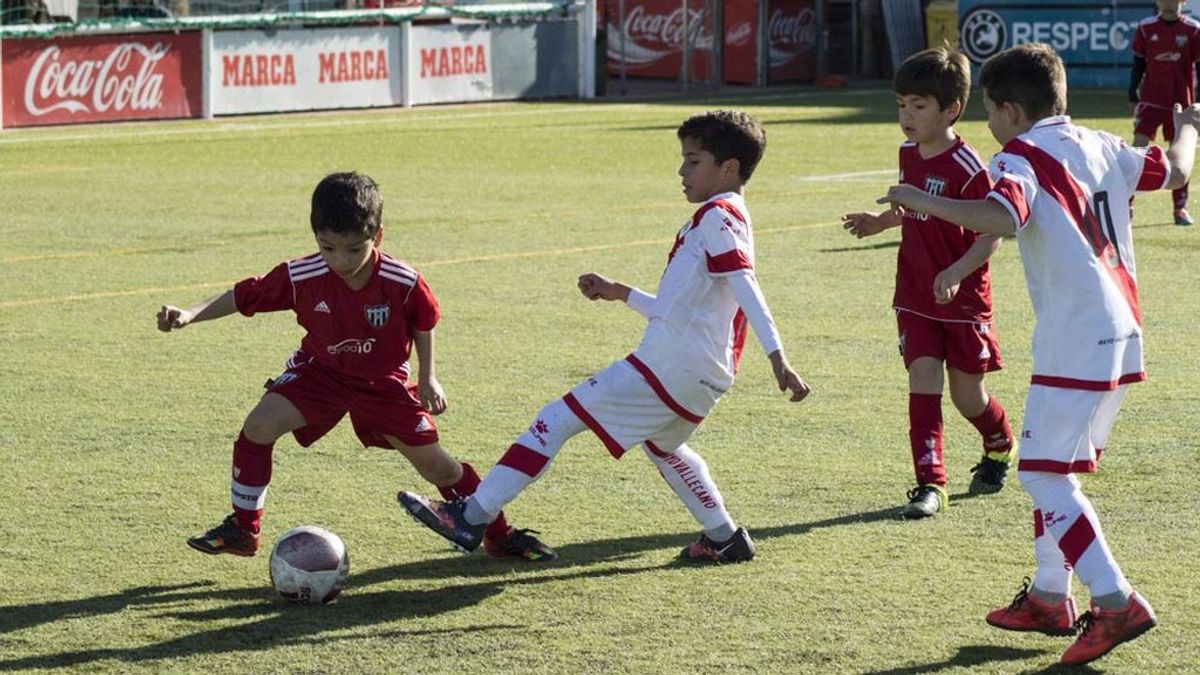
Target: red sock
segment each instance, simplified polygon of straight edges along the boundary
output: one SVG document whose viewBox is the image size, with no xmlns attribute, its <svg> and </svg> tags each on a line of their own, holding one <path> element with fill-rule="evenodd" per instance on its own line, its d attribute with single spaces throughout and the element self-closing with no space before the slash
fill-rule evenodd
<svg viewBox="0 0 1200 675">
<path fill-rule="evenodd" d="M 944 486 L 946 481 L 943 457 L 943 423 L 941 407 L 941 395 L 909 393 L 910 442 L 916 478 L 919 485 L 933 484 Z"/>
<path fill-rule="evenodd" d="M 1006 454 L 1012 449 L 1014 440 L 1011 427 L 1004 410 L 995 396 L 990 396 L 988 405 L 980 415 L 969 420 L 981 434 L 984 453 L 988 455 L 995 453 L 1002 453 Z"/>
<path fill-rule="evenodd" d="M 1174 207 L 1177 210 L 1183 209 L 1187 207 L 1188 197 L 1188 189 L 1189 185 L 1185 184 L 1183 187 L 1172 190 L 1172 195 Z"/>
<path fill-rule="evenodd" d="M 258 444 L 248 440 L 242 432 L 234 444 L 231 488 L 234 514 L 238 524 L 242 529 L 258 534 L 260 531 L 266 490 L 271 478 L 273 444 Z"/>
<path fill-rule="evenodd" d="M 480 483 L 480 478 L 473 467 L 468 462 L 461 462 L 462 470 L 462 476 L 457 483 L 447 487 L 437 486 L 444 499 L 449 501 L 467 497 L 473 494 Z M 485 531 L 485 538 L 500 540 L 507 538 L 509 526 L 502 511 L 489 525 Z"/>
</svg>

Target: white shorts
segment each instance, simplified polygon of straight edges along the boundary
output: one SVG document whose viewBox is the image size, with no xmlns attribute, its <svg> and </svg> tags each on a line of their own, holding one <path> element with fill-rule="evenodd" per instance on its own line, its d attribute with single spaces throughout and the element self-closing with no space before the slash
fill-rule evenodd
<svg viewBox="0 0 1200 675">
<path fill-rule="evenodd" d="M 1128 385 L 1122 385 L 1112 391 L 1096 391 L 1031 385 L 1027 397 L 1017 465 L 1018 471 L 1034 471 L 1064 474 L 1095 472 L 1097 458 L 1105 446 Z"/>
<path fill-rule="evenodd" d="M 627 361 L 618 361 L 574 387 L 563 399 L 566 404 L 595 434 L 615 458 L 619 458 L 630 448 L 645 442 L 658 451 L 669 453 L 685 443 L 698 426 L 701 418 L 691 415 L 692 419 L 686 419 L 670 407 L 662 397 L 671 398 L 663 390 L 660 394 L 652 384 Z"/>
</svg>

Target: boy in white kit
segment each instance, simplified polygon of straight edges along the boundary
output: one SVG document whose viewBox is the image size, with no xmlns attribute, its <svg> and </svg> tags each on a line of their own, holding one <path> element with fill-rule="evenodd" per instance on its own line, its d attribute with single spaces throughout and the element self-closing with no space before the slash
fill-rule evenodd
<svg viewBox="0 0 1200 675">
<path fill-rule="evenodd" d="M 990 131 L 1003 147 L 990 164 L 994 186 L 986 199 L 971 201 L 939 199 L 908 186 L 894 186 L 882 201 L 933 215 L 986 234 L 1016 235 L 1037 322 L 1033 336 L 1033 374 L 1027 399 L 1017 468 L 1020 481 L 1033 500 L 1036 574 L 1008 605 L 988 613 L 986 622 L 1001 629 L 1079 636 L 1060 658 L 1066 664 L 1086 664 L 1157 625 L 1153 609 L 1129 584 L 1108 547 L 1096 513 L 1074 474 L 1094 472 L 1128 384 L 1145 380 L 1142 356 L 1142 331 L 1128 203 L 1134 193 L 1185 185 L 1193 164 L 1200 106 L 1174 109 L 1176 136 L 1165 154 L 1158 148 L 1130 148 L 1116 136 L 1075 126 L 1066 115 L 1066 78 L 1061 59 L 1046 45 L 1026 44 L 1001 52 L 984 63 L 980 76 Z M 1077 619 L 1070 588 L 1071 570 L 1088 586 L 1093 606 Z"/>
<path fill-rule="evenodd" d="M 429 501 L 409 492 L 400 492 L 397 499 L 420 522 L 466 551 L 479 546 L 484 529 L 501 508 L 544 473 L 564 442 L 590 428 L 616 459 L 638 443 L 704 530 L 700 538 L 682 551 L 681 558 L 701 562 L 740 562 L 752 559 L 756 550 L 749 534 L 732 520 L 702 458 L 685 443 L 733 382 L 749 323 L 770 360 L 780 391 L 788 391 L 796 403 L 809 394 L 809 386 L 790 368 L 772 317 L 754 276 L 754 250 L 751 222 L 741 193 L 765 150 L 765 132 L 756 120 L 743 112 L 724 110 L 695 115 L 678 128 L 683 158 L 679 173 L 688 202 L 702 205 L 676 235 L 656 296 L 593 273 L 581 275 L 577 287 L 588 299 L 620 300 L 649 321 L 641 343 L 634 352 L 584 381 L 562 398 L 543 407 L 531 425 L 504 454 L 470 498 L 448 502 Z"/>
</svg>

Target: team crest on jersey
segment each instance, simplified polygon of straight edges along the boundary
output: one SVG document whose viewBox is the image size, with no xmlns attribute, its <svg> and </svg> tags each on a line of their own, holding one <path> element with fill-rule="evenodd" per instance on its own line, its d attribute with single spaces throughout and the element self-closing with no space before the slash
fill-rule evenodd
<svg viewBox="0 0 1200 675">
<path fill-rule="evenodd" d="M 940 196 L 944 192 L 948 182 L 945 179 L 933 176 L 927 176 L 925 180 L 925 191 L 929 194 L 935 196 Z"/>
<path fill-rule="evenodd" d="M 386 304 L 381 305 L 370 305 L 364 306 L 364 310 L 367 321 L 373 328 L 381 328 L 387 324 L 390 317 L 390 307 Z"/>
<path fill-rule="evenodd" d="M 1188 38 L 1186 35 L 1176 35 L 1175 40 L 1176 46 L 1182 48 L 1187 44 Z"/>
</svg>

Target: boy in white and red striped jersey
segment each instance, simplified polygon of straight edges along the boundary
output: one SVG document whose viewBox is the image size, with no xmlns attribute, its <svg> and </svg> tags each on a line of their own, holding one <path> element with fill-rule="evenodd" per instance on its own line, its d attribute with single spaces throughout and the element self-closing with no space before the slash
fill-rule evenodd
<svg viewBox="0 0 1200 675">
<path fill-rule="evenodd" d="M 1156 0 L 1157 14 L 1140 22 L 1132 40 L 1133 63 L 1129 88 L 1129 99 L 1134 108 L 1134 147 L 1145 147 L 1155 138 L 1158 128 L 1162 127 L 1164 139 L 1170 144 L 1175 134 L 1172 109 L 1175 104 L 1187 106 L 1195 102 L 1197 63 L 1200 58 L 1200 22 L 1183 15 L 1184 0 Z M 1175 225 L 1188 226 L 1194 222 L 1187 210 L 1188 188 L 1187 184 L 1172 190 Z"/>
<path fill-rule="evenodd" d="M 273 444 L 290 431 L 300 445 L 307 447 L 332 430 L 347 413 L 362 445 L 399 450 L 447 499 L 471 495 L 480 479 L 470 464 L 457 461 L 440 444 L 434 417 L 447 409 L 446 397 L 435 373 L 433 332 L 440 315 L 438 304 L 424 277 L 412 267 L 379 251 L 383 200 L 377 185 L 369 176 L 355 173 L 336 173 L 325 177 L 313 191 L 310 221 L 319 252 L 280 264 L 265 276 L 245 278 L 229 290 L 188 309 L 164 305 L 157 316 L 158 328 L 165 332 L 229 315 L 291 310 L 305 331 L 300 348 L 287 362 L 285 371 L 267 384 L 267 391 L 249 414 L 234 445 L 231 493 L 233 513 L 218 525 L 186 542 L 201 553 L 253 556 L 258 550 L 265 497 L 271 476 Z M 502 515 L 485 532 L 485 548 L 492 556 L 551 561 L 557 555 L 526 531 L 510 528 Z M 415 344 L 419 367 L 417 384 L 410 383 L 409 357 Z"/>
<path fill-rule="evenodd" d="M 620 300 L 648 321 L 643 338 L 636 351 L 579 384 L 561 399 L 546 405 L 487 475 L 473 495 L 465 500 L 434 502 L 404 491 L 397 498 L 420 522 L 467 551 L 478 546 L 486 524 L 509 502 L 544 473 L 563 443 L 589 428 L 616 459 L 638 444 L 702 528 L 701 537 L 680 553 L 684 560 L 713 563 L 749 561 L 756 553 L 752 538 L 731 517 L 703 459 L 686 442 L 733 382 L 749 323 L 770 361 L 780 390 L 791 392 L 791 401 L 801 401 L 810 388 L 788 365 L 776 327 L 754 275 L 754 246 L 751 223 L 742 194 L 765 149 L 765 132 L 756 120 L 743 112 L 724 110 L 694 115 L 677 129 L 684 159 L 679 171 L 688 202 L 701 205 L 677 233 L 655 296 L 592 272 L 579 277 L 578 289 L 590 300 Z"/>
<path fill-rule="evenodd" d="M 980 432 L 983 456 L 972 470 L 971 494 L 996 493 L 1003 487 L 1014 440 L 1004 408 L 984 387 L 985 374 L 1003 368 L 993 316 L 988 260 L 1000 244 L 1000 238 L 977 233 L 922 212 L 889 210 L 882 213 L 853 213 L 843 216 L 844 228 L 861 239 L 898 226 L 901 231 L 893 306 L 897 322 L 901 355 L 909 377 L 909 440 L 917 484 L 901 514 L 910 519 L 929 517 L 949 506 L 943 448 L 942 392 L 947 378 L 953 405 Z M 952 129 L 968 102 L 971 79 L 969 62 L 963 53 L 944 49 L 928 49 L 905 59 L 893 78 L 901 128 L 907 139 L 899 148 L 900 182 L 949 199 L 981 199 L 992 185 L 980 156 Z"/>
<path fill-rule="evenodd" d="M 1193 165 L 1200 106 L 1174 108 L 1175 139 L 1167 150 L 1131 148 L 1116 136 L 1075 126 L 1066 115 L 1066 74 L 1060 57 L 1048 45 L 1026 44 L 996 54 L 983 65 L 980 78 L 989 127 L 1002 148 L 990 164 L 994 187 L 985 200 L 940 199 L 910 186 L 894 186 L 882 200 L 934 215 L 986 234 L 1016 235 L 1037 322 L 1033 333 L 1033 375 L 1027 399 L 1017 473 L 1033 501 L 1036 572 L 1010 604 L 988 613 L 986 622 L 999 628 L 1059 635 L 1080 634 L 1060 659 L 1068 665 L 1090 662 L 1157 625 L 1153 609 L 1130 585 L 1107 545 L 1096 513 L 1074 474 L 1094 472 L 1128 385 L 1145 379 L 1142 355 L 1142 329 L 1128 201 L 1135 192 L 1177 187 L 1187 182 Z M 1072 570 L 1091 591 L 1091 609 L 1077 619 L 1070 588 Z"/>
</svg>

